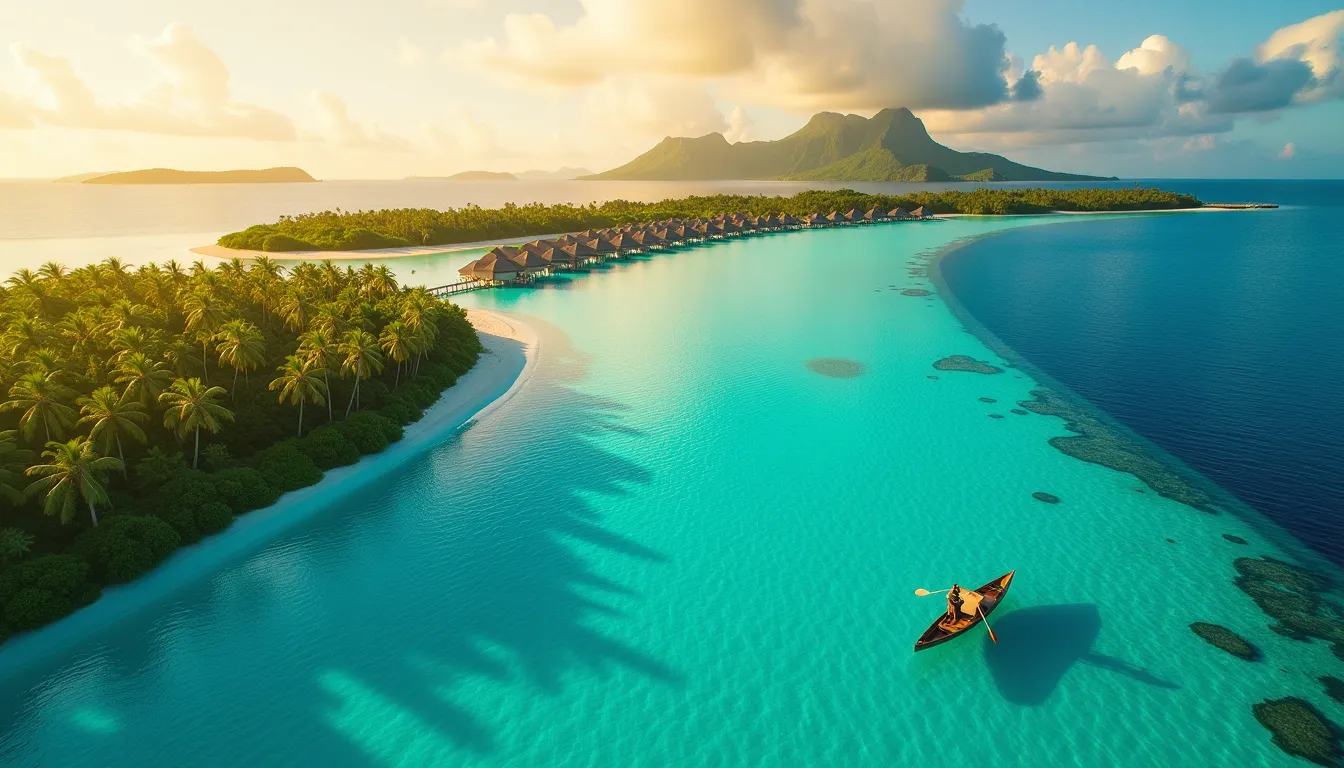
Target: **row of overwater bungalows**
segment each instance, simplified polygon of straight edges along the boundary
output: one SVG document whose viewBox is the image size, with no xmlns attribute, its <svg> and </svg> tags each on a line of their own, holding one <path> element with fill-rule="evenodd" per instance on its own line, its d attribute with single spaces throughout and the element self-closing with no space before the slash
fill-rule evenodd
<svg viewBox="0 0 1344 768">
<path fill-rule="evenodd" d="M 748 234 L 882 222 L 929 219 L 933 217 L 922 206 L 908 212 L 900 207 L 886 213 L 875 208 L 864 213 L 854 210 L 844 213 L 812 214 L 802 219 L 786 214 L 759 216 L 732 214 L 711 218 L 671 219 L 568 234 L 547 240 L 538 240 L 518 246 L 497 246 L 459 270 L 462 279 L 488 285 L 528 282 L 539 276 L 582 267 L 609 259 L 682 245 Z"/>
</svg>

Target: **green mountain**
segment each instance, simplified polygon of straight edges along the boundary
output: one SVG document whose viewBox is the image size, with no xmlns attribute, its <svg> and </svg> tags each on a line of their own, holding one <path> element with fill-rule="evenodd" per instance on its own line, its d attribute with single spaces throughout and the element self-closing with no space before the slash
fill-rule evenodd
<svg viewBox="0 0 1344 768">
<path fill-rule="evenodd" d="M 220 183 L 271 183 L 316 182 L 314 178 L 304 171 L 295 167 L 279 167 L 259 170 L 201 171 L 187 171 L 161 168 L 105 174 L 83 179 L 80 183 L 125 185 L 146 184 L 197 184 Z"/>
<path fill-rule="evenodd" d="M 816 114 L 798 131 L 780 140 L 731 144 L 718 132 L 695 138 L 667 137 L 651 150 L 618 168 L 582 178 L 636 180 L 768 179 L 852 181 L 1036 181 L 1099 180 L 1106 177 L 1059 173 L 1022 165 L 995 154 L 958 152 L 938 143 L 929 136 L 921 120 L 906 109 L 884 109 L 871 118 L 827 112 Z"/>
</svg>

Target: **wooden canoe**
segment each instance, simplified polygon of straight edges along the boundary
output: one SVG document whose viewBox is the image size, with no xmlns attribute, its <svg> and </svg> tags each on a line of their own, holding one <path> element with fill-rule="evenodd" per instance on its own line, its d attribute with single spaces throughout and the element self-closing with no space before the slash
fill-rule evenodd
<svg viewBox="0 0 1344 768">
<path fill-rule="evenodd" d="M 1016 571 L 1011 571 L 1006 574 L 991 581 L 973 591 L 981 595 L 980 610 L 971 617 L 963 617 L 954 624 L 948 625 L 945 612 L 922 634 L 915 644 L 914 652 L 921 651 L 943 643 L 965 633 L 982 621 L 981 611 L 986 617 L 995 610 L 1005 596 Z"/>
</svg>

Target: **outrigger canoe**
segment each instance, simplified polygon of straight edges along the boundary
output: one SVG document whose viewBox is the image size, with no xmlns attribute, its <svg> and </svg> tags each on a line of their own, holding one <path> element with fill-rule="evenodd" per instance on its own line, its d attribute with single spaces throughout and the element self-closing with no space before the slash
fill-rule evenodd
<svg viewBox="0 0 1344 768">
<path fill-rule="evenodd" d="M 971 616 L 965 616 L 954 622 L 949 622 L 945 613 L 926 630 L 915 643 L 914 651 L 918 652 L 946 642 L 962 634 L 982 621 L 982 617 L 992 613 L 1006 595 L 1016 571 L 1012 571 L 987 583 L 974 591 L 978 598 L 967 593 L 963 609 L 972 608 Z M 978 605 L 972 606 L 972 601 Z"/>
</svg>

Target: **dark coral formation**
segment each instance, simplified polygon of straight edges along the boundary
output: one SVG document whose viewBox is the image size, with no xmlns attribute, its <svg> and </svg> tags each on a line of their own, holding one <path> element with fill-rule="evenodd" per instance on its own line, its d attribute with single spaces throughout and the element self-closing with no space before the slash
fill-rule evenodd
<svg viewBox="0 0 1344 768">
<path fill-rule="evenodd" d="M 936 375 L 927 375 L 926 378 L 932 380 L 937 380 L 940 378 Z"/>
<path fill-rule="evenodd" d="M 1023 409 L 1017 408 L 1013 408 L 1010 412 L 1016 415 L 1028 415 L 1029 412 Z"/>
<path fill-rule="evenodd" d="M 979 397 L 979 401 L 983 403 L 996 403 L 997 401 L 996 399 L 989 397 Z"/>
<path fill-rule="evenodd" d="M 1216 514 L 1210 496 L 1171 470 L 1162 462 L 1149 456 L 1142 446 L 1099 421 L 1083 409 L 1053 392 L 1041 389 L 1030 392 L 1037 399 L 1018 403 L 1024 408 L 1037 414 L 1057 416 L 1066 420 L 1065 428 L 1077 435 L 1051 438 L 1049 444 L 1072 457 L 1134 475 L 1161 495 L 1202 511 Z"/>
<path fill-rule="evenodd" d="M 1229 534 L 1223 534 L 1222 538 L 1232 543 L 1240 545 L 1247 545 L 1248 541 L 1241 537 Z"/>
<path fill-rule="evenodd" d="M 1005 417 L 1001 414 L 996 413 L 988 414 L 989 418 L 996 419 L 1002 419 Z"/>
<path fill-rule="evenodd" d="M 1328 675 L 1324 675 L 1317 679 L 1323 684 L 1325 693 L 1332 699 L 1338 702 L 1344 703 L 1344 680 Z"/>
<path fill-rule="evenodd" d="M 1344 641 L 1344 607 L 1324 597 L 1324 593 L 1332 587 L 1331 581 L 1324 575 L 1268 557 L 1236 559 L 1234 566 L 1238 573 L 1235 584 L 1252 599 L 1263 612 L 1277 621 L 1269 628 L 1282 636 L 1304 641 L 1315 638 L 1334 643 L 1337 656 Z"/>
<path fill-rule="evenodd" d="M 1253 715 L 1272 735 L 1272 742 L 1286 753 L 1304 758 L 1320 765 L 1335 766 L 1342 754 L 1337 731 L 1333 724 L 1309 703 L 1297 697 L 1286 697 L 1279 699 L 1268 699 L 1252 707 Z"/>
<path fill-rule="evenodd" d="M 1229 629 L 1220 625 L 1202 622 L 1196 622 L 1189 625 L 1192 631 L 1201 638 L 1215 647 L 1244 660 L 1252 661 L 1258 658 L 1259 654 L 1258 649 L 1249 642 Z"/>
<path fill-rule="evenodd" d="M 987 363 L 965 355 L 952 355 L 936 361 L 933 365 L 936 369 L 943 371 L 958 371 L 983 374 L 995 374 L 1002 373 L 1002 369 Z"/>
<path fill-rule="evenodd" d="M 863 375 L 865 367 L 862 363 L 851 360 L 836 358 L 815 358 L 807 361 L 806 366 L 815 373 L 834 378 L 853 378 Z"/>
<path fill-rule="evenodd" d="M 908 288 L 901 291 L 902 295 L 916 297 L 928 296 L 932 293 L 928 290 L 913 288 Z"/>
<path fill-rule="evenodd" d="M 1039 501 L 1050 504 L 1056 504 L 1060 502 L 1059 497 L 1049 493 L 1039 491 L 1032 494 L 1033 498 Z"/>
</svg>

